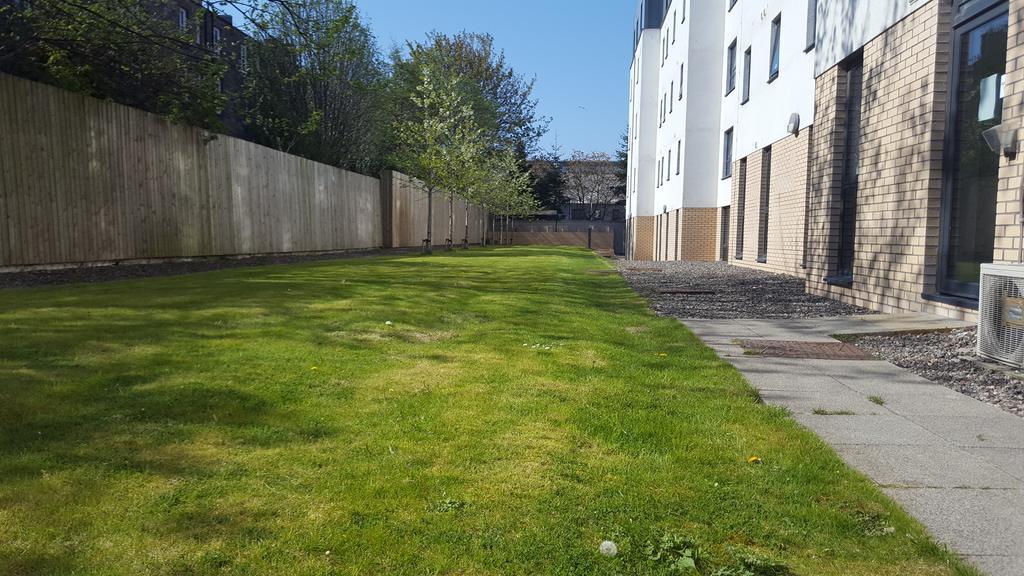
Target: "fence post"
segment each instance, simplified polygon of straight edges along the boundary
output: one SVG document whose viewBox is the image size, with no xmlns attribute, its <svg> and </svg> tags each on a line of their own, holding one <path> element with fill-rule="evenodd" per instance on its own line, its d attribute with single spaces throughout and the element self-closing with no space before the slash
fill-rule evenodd
<svg viewBox="0 0 1024 576">
<path fill-rule="evenodd" d="M 591 225 L 589 228 L 588 226 L 587 243 L 587 247 L 588 249 L 592 249 L 592 238 L 593 228 Z"/>
</svg>

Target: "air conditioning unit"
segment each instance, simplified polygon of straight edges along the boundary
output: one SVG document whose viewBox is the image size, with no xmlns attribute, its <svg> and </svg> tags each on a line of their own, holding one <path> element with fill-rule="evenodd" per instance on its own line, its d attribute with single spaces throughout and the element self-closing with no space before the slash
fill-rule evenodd
<svg viewBox="0 0 1024 576">
<path fill-rule="evenodd" d="M 982 357 L 1024 369 L 1024 264 L 982 264 L 981 269 L 979 316 L 977 342 L 977 354 Z"/>
</svg>

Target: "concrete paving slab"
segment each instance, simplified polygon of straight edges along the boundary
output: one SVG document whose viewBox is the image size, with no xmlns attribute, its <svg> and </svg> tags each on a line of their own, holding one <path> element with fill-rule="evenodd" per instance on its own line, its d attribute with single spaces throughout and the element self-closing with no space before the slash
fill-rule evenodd
<svg viewBox="0 0 1024 576">
<path fill-rule="evenodd" d="M 957 328 L 971 324 L 923 314 L 901 314 L 825 319 L 779 320 L 701 321 L 695 333 L 703 334 L 723 358 L 738 368 L 769 404 L 788 407 L 796 419 L 833 446 L 848 463 L 885 487 L 885 491 L 928 527 L 935 536 L 991 576 L 1024 576 L 1024 420 L 935 384 L 884 361 L 815 360 L 746 356 L 733 342 L 738 339 L 756 338 L 801 341 L 829 341 L 832 334 L 857 334 Z M 853 416 L 811 415 L 815 408 L 856 412 Z M 868 396 L 880 396 L 885 402 L 882 406 L 869 402 Z"/>
<path fill-rule="evenodd" d="M 685 320 L 684 323 L 688 329 L 703 340 L 710 339 L 726 340 L 726 341 L 738 338 L 756 337 L 756 333 L 738 322 L 729 320 L 695 320 Z"/>
<path fill-rule="evenodd" d="M 823 411 L 833 414 L 841 412 L 849 412 L 853 415 L 876 415 L 891 414 L 885 408 L 872 403 L 862 396 L 840 385 L 833 388 L 824 390 L 784 391 L 762 391 L 761 396 L 765 403 L 787 408 L 794 414 L 812 414 L 818 411 Z"/>
<path fill-rule="evenodd" d="M 996 467 L 1010 475 L 1020 480 L 1024 481 L 1024 448 L 994 448 L 964 447 L 963 451 L 983 460 L 989 464 Z"/>
<path fill-rule="evenodd" d="M 1024 419 L 1010 414 L 997 410 L 989 416 L 948 416 L 908 415 L 907 418 L 958 447 L 989 447 L 1012 448 L 1024 447 Z"/>
<path fill-rule="evenodd" d="M 895 413 L 909 416 L 920 415 L 978 417 L 997 416 L 1003 413 L 1000 409 L 992 405 L 981 402 L 943 387 L 918 386 L 919 390 L 908 392 L 904 389 L 878 394 L 885 402 L 885 407 Z"/>
<path fill-rule="evenodd" d="M 936 446 L 949 445 L 945 439 L 910 421 L 902 416 L 890 415 L 825 416 L 796 414 L 793 418 L 814 432 L 831 445 L 855 444 L 900 446 Z"/>
<path fill-rule="evenodd" d="M 1008 474 L 980 458 L 972 456 L 966 452 L 945 446 L 839 445 L 836 450 L 848 464 L 864 473 L 883 486 L 896 487 L 937 488 L 1024 489 L 1024 482 Z"/>
<path fill-rule="evenodd" d="M 928 381 L 912 374 L 888 362 L 881 360 L 856 361 L 852 360 L 813 360 L 807 360 L 806 367 L 818 373 L 830 375 L 835 377 L 845 384 L 852 386 L 854 382 L 879 382 L 910 383 L 914 382 L 932 384 Z"/>
<path fill-rule="evenodd" d="M 936 539 L 965 555 L 1020 557 L 1024 554 L 1024 494 L 1019 490 L 989 490 L 942 488 L 887 488 L 883 490 L 904 507 L 907 511 L 925 524 Z"/>
<path fill-rule="evenodd" d="M 852 390 L 830 376 L 814 374 L 790 374 L 775 372 L 758 372 L 745 375 L 750 384 L 760 391 L 780 391 L 822 393 L 848 393 Z"/>
<path fill-rule="evenodd" d="M 1019 576 L 1024 575 L 1024 556 L 982 556 L 974 555 L 964 557 L 968 562 L 989 576 Z"/>
</svg>

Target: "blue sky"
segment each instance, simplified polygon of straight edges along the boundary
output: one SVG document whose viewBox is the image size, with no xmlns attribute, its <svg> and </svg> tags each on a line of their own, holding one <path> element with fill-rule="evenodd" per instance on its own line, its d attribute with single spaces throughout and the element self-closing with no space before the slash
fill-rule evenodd
<svg viewBox="0 0 1024 576">
<path fill-rule="evenodd" d="M 406 39 L 421 39 L 433 29 L 447 34 L 465 30 L 493 34 L 497 47 L 504 49 L 508 62 L 519 72 L 528 77 L 537 76 L 536 93 L 542 114 L 552 119 L 551 128 L 543 143 L 546 148 L 557 142 L 566 157 L 573 149 L 614 152 L 628 121 L 628 79 L 632 48 L 631 44 L 634 3 L 630 0 L 518 0 L 509 2 L 497 0 L 354 0 L 374 32 L 383 51 L 388 52 L 392 46 L 404 44 Z"/>
</svg>

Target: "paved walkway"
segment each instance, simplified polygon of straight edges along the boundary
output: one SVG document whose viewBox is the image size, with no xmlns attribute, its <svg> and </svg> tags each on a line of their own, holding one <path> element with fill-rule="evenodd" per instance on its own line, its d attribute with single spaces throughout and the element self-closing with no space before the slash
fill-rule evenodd
<svg viewBox="0 0 1024 576">
<path fill-rule="evenodd" d="M 849 464 L 870 477 L 945 544 L 990 576 L 1024 576 L 1024 419 L 935 384 L 884 361 L 816 360 L 767 358 L 745 355 L 735 339 L 830 341 L 833 334 L 873 333 L 962 327 L 969 324 L 920 313 L 821 319 L 770 320 L 684 320 L 684 324 L 742 372 L 767 403 L 788 408 L 797 420 L 832 445 Z M 855 415 L 815 415 L 819 413 L 851 412 Z M 875 395 L 885 401 L 883 406 L 868 400 Z"/>
</svg>

